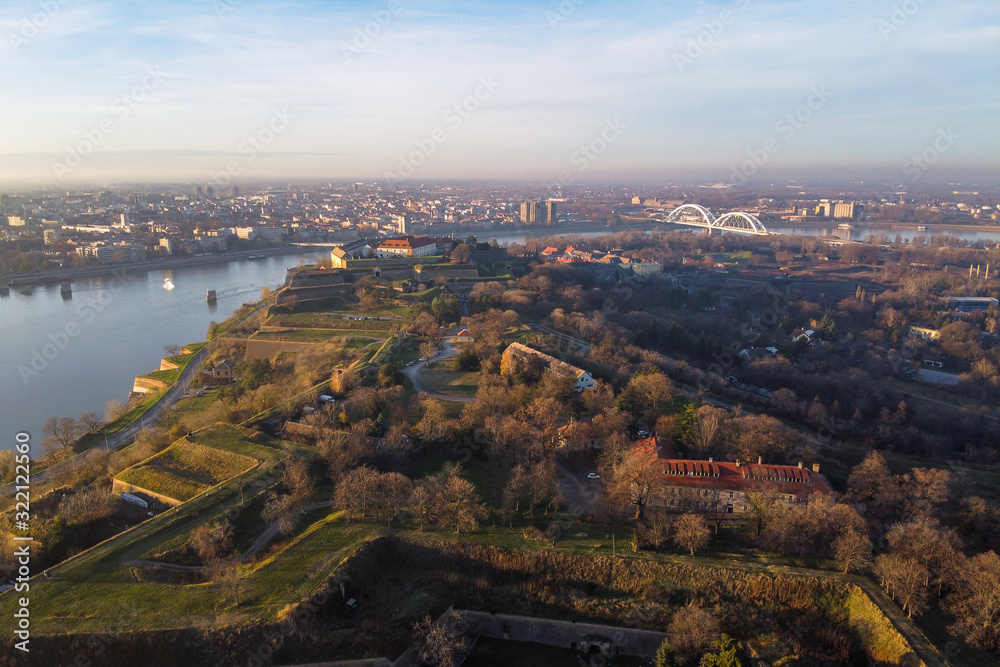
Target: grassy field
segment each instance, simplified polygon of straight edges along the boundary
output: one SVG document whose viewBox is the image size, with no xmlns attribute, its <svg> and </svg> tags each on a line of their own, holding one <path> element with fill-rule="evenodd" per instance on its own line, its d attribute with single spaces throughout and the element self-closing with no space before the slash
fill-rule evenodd
<svg viewBox="0 0 1000 667">
<path fill-rule="evenodd" d="M 298 312 L 289 314 L 275 314 L 265 323 L 272 326 L 299 328 L 380 331 L 388 331 L 399 324 L 399 321 L 366 320 L 357 321 L 345 318 L 355 314 L 337 312 Z M 395 316 L 391 314 L 384 314 L 383 317 Z"/>
<path fill-rule="evenodd" d="M 119 473 L 117 479 L 177 500 L 186 501 L 225 480 L 244 472 L 257 464 L 259 459 L 234 452 L 195 443 L 183 438 L 153 457 Z"/>
<path fill-rule="evenodd" d="M 257 332 L 251 338 L 258 340 L 268 340 L 317 343 L 337 343 L 347 347 L 360 347 L 375 340 L 383 340 L 386 332 L 374 330 L 368 331 L 344 329 L 299 329 L 277 332 Z"/>
<path fill-rule="evenodd" d="M 447 394 L 463 396 L 475 396 L 479 386 L 480 376 L 479 372 L 466 372 L 456 370 L 454 360 L 447 360 L 440 362 L 432 363 L 430 367 L 423 369 L 420 376 L 422 380 L 431 391 Z"/>
</svg>

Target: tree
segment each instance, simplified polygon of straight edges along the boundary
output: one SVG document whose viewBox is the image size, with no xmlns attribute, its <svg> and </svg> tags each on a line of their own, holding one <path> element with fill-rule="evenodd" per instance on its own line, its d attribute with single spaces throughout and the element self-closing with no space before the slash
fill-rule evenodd
<svg viewBox="0 0 1000 667">
<path fill-rule="evenodd" d="M 834 557 L 844 564 L 843 574 L 847 574 L 852 564 L 861 567 L 870 561 L 873 546 L 868 537 L 852 529 L 847 529 L 834 541 L 833 548 Z"/>
<path fill-rule="evenodd" d="M 705 455 L 711 451 L 723 422 L 726 411 L 707 404 L 698 408 L 697 417 L 691 425 L 691 441 L 696 451 L 701 455 Z"/>
<path fill-rule="evenodd" d="M 197 554 L 203 564 L 214 564 L 226 557 L 233 549 L 232 539 L 233 535 L 233 528 L 229 520 L 224 518 L 220 521 L 207 525 L 198 526 L 192 533 L 189 543 L 190 548 Z"/>
<path fill-rule="evenodd" d="M 452 260 L 456 260 L 464 263 L 470 259 L 472 254 L 471 248 L 465 243 L 460 243 L 451 251 L 450 256 Z"/>
<path fill-rule="evenodd" d="M 710 530 L 702 516 L 694 513 L 687 513 L 680 516 L 675 522 L 673 540 L 678 547 L 689 550 L 692 557 L 695 551 L 706 547 L 710 540 Z"/>
<path fill-rule="evenodd" d="M 182 348 L 179 344 L 167 344 L 163 346 L 163 350 L 164 350 L 167 356 L 171 357 L 179 355 Z"/>
<path fill-rule="evenodd" d="M 431 309 L 438 322 L 443 324 L 459 321 L 461 314 L 459 298 L 453 294 L 440 294 L 434 298 L 431 304 Z"/>
<path fill-rule="evenodd" d="M 662 408 L 672 400 L 672 383 L 660 370 L 648 373 L 638 373 L 634 375 L 619 396 L 617 404 L 620 410 L 629 412 L 644 419 L 648 425 L 654 424 L 661 413 Z"/>
<path fill-rule="evenodd" d="M 237 558 L 234 558 L 225 564 L 215 568 L 212 577 L 215 584 L 222 590 L 225 597 L 233 602 L 237 606 L 241 604 L 242 595 L 246 588 L 245 574 L 244 569 Z"/>
<path fill-rule="evenodd" d="M 105 422 L 112 422 L 124 416 L 130 409 L 128 404 L 116 399 L 111 399 L 106 402 L 105 409 Z"/>
<path fill-rule="evenodd" d="M 926 607 L 928 597 L 926 583 L 928 576 L 926 568 L 917 561 L 892 553 L 879 555 L 875 561 L 873 572 L 879 579 L 881 585 L 893 600 L 897 601 L 910 619 L 914 613 L 920 614 Z"/>
<path fill-rule="evenodd" d="M 391 526 L 391 522 L 399 513 L 402 504 L 412 493 L 413 485 L 410 479 L 398 472 L 387 472 L 377 476 L 374 487 L 375 501 L 378 515 L 386 517 L 387 526 Z"/>
<path fill-rule="evenodd" d="M 238 375 L 237 385 L 243 392 L 247 392 L 255 390 L 262 386 L 271 382 L 272 366 L 270 361 L 266 359 L 253 359 L 240 364 L 237 375 Z"/>
<path fill-rule="evenodd" d="M 655 657 L 654 662 L 655 667 L 673 667 L 673 649 L 669 639 L 665 638 L 658 647 Z"/>
<path fill-rule="evenodd" d="M 740 643 L 723 632 L 720 639 L 712 644 L 716 652 L 710 652 L 704 655 L 699 663 L 699 667 L 743 667 L 744 663 L 739 655 Z"/>
<path fill-rule="evenodd" d="M 429 341 L 421 344 L 420 347 L 420 354 L 425 360 L 425 365 L 429 365 L 429 361 L 438 351 L 437 345 Z"/>
<path fill-rule="evenodd" d="M 297 505 L 303 513 L 305 508 L 305 501 L 311 497 L 315 489 L 315 483 L 309 469 L 309 462 L 301 456 L 293 456 L 286 460 L 283 482 L 293 505 Z"/>
<path fill-rule="evenodd" d="M 294 511 L 295 500 L 290 495 L 280 494 L 275 491 L 270 491 L 260 517 L 268 524 L 277 523 L 279 532 L 283 535 L 291 534 L 297 520 Z"/>
<path fill-rule="evenodd" d="M 683 662 L 690 662 L 700 653 L 711 646 L 712 642 L 720 636 L 718 620 L 710 613 L 695 605 L 688 605 L 676 611 L 671 619 L 667 631 L 668 636 L 672 638 L 672 645 L 677 656 Z"/>
<path fill-rule="evenodd" d="M 416 483 L 410 496 L 410 503 L 418 519 L 419 525 L 419 530 L 423 531 L 425 524 L 431 521 L 435 500 L 438 494 L 437 481 L 433 478 L 427 478 Z"/>
<path fill-rule="evenodd" d="M 976 555 L 957 565 L 955 569 L 958 576 L 955 592 L 947 599 L 947 607 L 955 618 L 955 623 L 951 626 L 950 631 L 964 637 L 968 643 L 979 648 L 995 652 L 1000 651 L 1000 557 L 994 551 Z"/>
<path fill-rule="evenodd" d="M 398 384 L 400 374 L 395 363 L 391 362 L 387 362 L 380 366 L 378 371 L 377 382 L 378 386 L 384 388 L 390 387 Z"/>
<path fill-rule="evenodd" d="M 103 423 L 103 421 L 97 413 L 90 411 L 82 414 L 79 419 L 79 423 L 86 428 L 87 432 L 91 434 L 95 433 L 99 430 Z"/>
<path fill-rule="evenodd" d="M 476 530 L 479 520 L 485 518 L 487 510 L 473 484 L 456 473 L 448 475 L 440 490 L 440 505 L 438 523 L 443 526 L 454 529 L 455 533 L 468 532 Z"/>
<path fill-rule="evenodd" d="M 54 455 L 61 449 L 70 447 L 80 435 L 81 427 L 75 419 L 68 417 L 57 418 L 52 416 L 43 424 L 42 431 L 45 436 L 43 446 L 49 453 Z"/>
<path fill-rule="evenodd" d="M 663 484 L 657 454 L 652 447 L 634 447 L 625 454 L 617 465 L 613 467 L 608 491 L 610 496 L 618 502 L 626 502 L 635 508 L 635 519 L 641 520 L 648 503 L 662 494 Z"/>
<path fill-rule="evenodd" d="M 425 664 L 429 663 L 441 667 L 457 667 L 456 659 L 468 649 L 472 640 L 466 635 L 464 620 L 460 612 L 451 609 L 436 622 L 427 615 L 420 621 L 415 624 L 414 631 L 416 645 L 419 659 Z"/>
<path fill-rule="evenodd" d="M 375 491 L 378 474 L 372 467 L 362 466 L 346 472 L 336 487 L 334 497 L 335 504 L 346 511 L 349 522 L 356 513 L 363 518 L 367 511 L 368 503 L 372 498 Z"/>
</svg>

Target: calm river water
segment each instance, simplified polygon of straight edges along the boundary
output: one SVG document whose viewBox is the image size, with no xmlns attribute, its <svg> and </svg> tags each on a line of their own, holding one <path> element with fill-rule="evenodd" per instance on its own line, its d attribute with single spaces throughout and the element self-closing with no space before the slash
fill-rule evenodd
<svg viewBox="0 0 1000 667">
<path fill-rule="evenodd" d="M 329 251 L 322 251 L 167 270 L 162 269 L 126 275 L 122 279 L 106 277 L 85 278 L 74 281 L 72 299 L 62 299 L 59 286 L 37 287 L 29 297 L 13 289 L 0 303 L 0 449 L 11 449 L 17 431 L 30 433 L 36 454 L 41 452 L 42 424 L 50 417 L 77 417 L 88 410 L 103 415 L 106 402 L 111 399 L 126 400 L 135 376 L 158 369 L 164 345 L 204 341 L 210 322 L 228 318 L 242 303 L 256 301 L 265 285 L 274 288 L 283 282 L 286 268 L 298 265 L 301 259 L 312 263 Z M 218 302 L 209 307 L 205 297 L 207 289 L 217 290 Z M 175 287 L 170 291 L 163 286 L 168 277 Z"/>
</svg>

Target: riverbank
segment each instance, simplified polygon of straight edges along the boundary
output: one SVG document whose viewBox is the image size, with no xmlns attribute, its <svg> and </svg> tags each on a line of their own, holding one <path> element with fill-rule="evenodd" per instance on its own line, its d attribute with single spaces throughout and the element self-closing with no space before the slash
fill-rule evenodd
<svg viewBox="0 0 1000 667">
<path fill-rule="evenodd" d="M 10 287 L 52 284 L 79 278 L 126 274 L 215 264 L 249 259 L 251 256 L 260 257 L 302 253 L 303 249 L 297 246 L 290 245 L 281 247 L 181 258 L 168 258 L 134 263 L 112 264 L 87 267 L 64 269 L 34 273 L 9 275 L 5 277 Z"/>
</svg>

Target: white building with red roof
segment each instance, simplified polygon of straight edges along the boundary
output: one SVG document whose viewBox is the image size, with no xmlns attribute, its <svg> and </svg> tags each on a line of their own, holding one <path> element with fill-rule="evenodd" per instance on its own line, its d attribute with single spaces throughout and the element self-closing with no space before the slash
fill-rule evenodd
<svg viewBox="0 0 1000 667">
<path fill-rule="evenodd" d="M 431 256 L 437 254 L 437 242 L 433 239 L 426 237 L 405 236 L 398 238 L 388 239 L 379 244 L 377 248 L 377 257 L 382 258 L 413 257 Z"/>
</svg>

